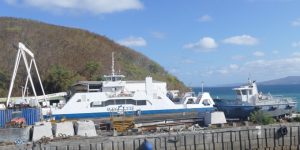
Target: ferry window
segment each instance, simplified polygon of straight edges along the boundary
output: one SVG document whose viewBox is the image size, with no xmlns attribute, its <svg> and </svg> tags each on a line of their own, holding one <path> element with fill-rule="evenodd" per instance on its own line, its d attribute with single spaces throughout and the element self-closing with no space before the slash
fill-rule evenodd
<svg viewBox="0 0 300 150">
<path fill-rule="evenodd" d="M 242 95 L 247 95 L 247 91 L 246 90 L 242 90 Z"/>
<path fill-rule="evenodd" d="M 115 100 L 109 100 L 105 102 L 105 106 L 111 105 L 115 105 Z"/>
<path fill-rule="evenodd" d="M 249 95 L 252 95 L 252 90 L 249 90 Z"/>
<path fill-rule="evenodd" d="M 75 102 L 81 102 L 81 99 L 79 99 Z"/>
<path fill-rule="evenodd" d="M 241 93 L 238 89 L 236 92 L 237 95 L 241 95 Z"/>
<path fill-rule="evenodd" d="M 137 105 L 146 105 L 146 100 L 137 100 Z"/>
<path fill-rule="evenodd" d="M 188 99 L 187 104 L 194 104 L 194 103 L 193 99 L 189 98 L 191 99 Z"/>
<path fill-rule="evenodd" d="M 208 99 L 204 99 L 202 103 L 202 104 L 206 106 L 210 105 L 209 100 Z"/>
<path fill-rule="evenodd" d="M 126 99 L 126 104 L 129 104 L 136 105 L 136 101 L 131 99 Z"/>
<path fill-rule="evenodd" d="M 90 105 L 90 107 L 103 107 L 103 105 L 99 103 L 97 103 L 91 102 Z"/>
<path fill-rule="evenodd" d="M 125 99 L 119 99 L 121 100 L 116 100 L 116 104 L 125 104 Z"/>
</svg>

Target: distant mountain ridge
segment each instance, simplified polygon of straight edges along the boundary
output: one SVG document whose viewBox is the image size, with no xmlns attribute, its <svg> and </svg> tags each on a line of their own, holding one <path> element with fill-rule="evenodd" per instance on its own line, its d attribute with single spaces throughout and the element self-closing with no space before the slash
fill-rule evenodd
<svg viewBox="0 0 300 150">
<path fill-rule="evenodd" d="M 270 80 L 268 81 L 258 82 L 259 85 L 289 85 L 300 84 L 300 76 L 287 76 L 287 77 L 276 79 Z"/>
<path fill-rule="evenodd" d="M 266 81 L 259 82 L 258 80 L 257 85 L 294 85 L 299 84 L 300 86 L 300 76 L 289 76 L 285 77 Z M 236 87 L 241 85 L 246 84 L 247 81 L 243 82 L 245 83 L 237 83 L 225 84 L 221 84 L 213 86 L 210 87 Z"/>
</svg>

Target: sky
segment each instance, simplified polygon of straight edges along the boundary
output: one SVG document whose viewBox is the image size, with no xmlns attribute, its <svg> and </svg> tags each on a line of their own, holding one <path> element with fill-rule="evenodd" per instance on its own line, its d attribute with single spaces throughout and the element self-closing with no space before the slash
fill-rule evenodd
<svg viewBox="0 0 300 150">
<path fill-rule="evenodd" d="M 174 75 L 188 86 L 200 86 L 202 81 L 208 86 L 246 82 L 249 77 L 258 81 L 264 81 L 289 76 L 300 76 L 300 0 L 179 0 L 80 0 L 0 0 L 0 16 L 7 16 L 32 19 L 52 24 L 83 29 L 108 37 L 118 43 L 129 47 L 145 55 L 160 64 L 170 73 Z"/>
</svg>

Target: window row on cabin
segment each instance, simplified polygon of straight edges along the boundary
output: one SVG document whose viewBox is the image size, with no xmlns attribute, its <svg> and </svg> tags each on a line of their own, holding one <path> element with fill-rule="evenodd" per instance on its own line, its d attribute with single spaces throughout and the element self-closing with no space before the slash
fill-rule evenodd
<svg viewBox="0 0 300 150">
<path fill-rule="evenodd" d="M 141 100 L 125 99 L 113 99 L 105 101 L 100 102 L 100 101 L 91 102 L 90 105 L 92 107 L 103 107 L 111 105 L 123 105 L 127 104 L 138 105 L 146 105 L 147 101 L 146 103 L 146 100 Z"/>
</svg>

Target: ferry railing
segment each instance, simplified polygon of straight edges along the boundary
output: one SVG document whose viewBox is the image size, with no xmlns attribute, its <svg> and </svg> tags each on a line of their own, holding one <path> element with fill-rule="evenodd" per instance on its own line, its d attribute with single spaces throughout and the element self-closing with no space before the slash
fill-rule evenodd
<svg viewBox="0 0 300 150">
<path fill-rule="evenodd" d="M 135 93 L 134 92 L 126 93 L 121 92 L 121 93 L 105 94 L 110 98 L 119 97 L 133 97 Z"/>
</svg>

